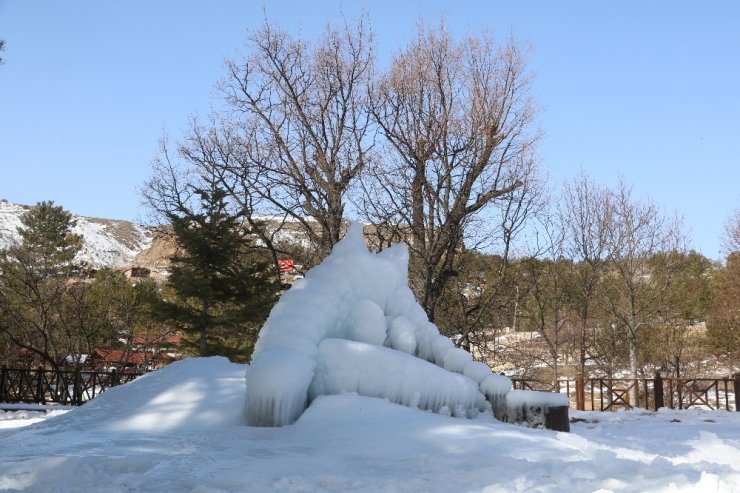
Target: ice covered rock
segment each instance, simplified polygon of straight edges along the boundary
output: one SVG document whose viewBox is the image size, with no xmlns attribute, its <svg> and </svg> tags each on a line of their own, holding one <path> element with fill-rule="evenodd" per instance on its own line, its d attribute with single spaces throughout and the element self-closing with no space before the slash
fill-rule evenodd
<svg viewBox="0 0 740 493">
<path fill-rule="evenodd" d="M 558 393 L 518 390 L 511 390 L 505 394 L 505 409 L 502 415 L 496 418 L 505 422 L 519 424 L 534 428 L 546 428 L 561 431 L 569 431 L 568 409 L 569 401 L 567 397 Z"/>
<path fill-rule="evenodd" d="M 505 405 L 505 395 L 511 388 L 511 382 L 504 377 L 492 376 L 487 366 L 473 361 L 470 353 L 455 347 L 450 339 L 441 335 L 416 300 L 407 283 L 408 253 L 406 245 L 396 245 L 378 254 L 369 252 L 365 246 L 361 224 L 355 224 L 322 263 L 311 270 L 285 294 L 274 308 L 260 333 L 246 377 L 248 391 L 247 408 L 248 424 L 258 426 L 280 426 L 293 423 L 318 395 L 352 392 L 430 411 L 464 417 L 474 417 L 479 411 L 492 409 L 489 401 Z"/>
</svg>

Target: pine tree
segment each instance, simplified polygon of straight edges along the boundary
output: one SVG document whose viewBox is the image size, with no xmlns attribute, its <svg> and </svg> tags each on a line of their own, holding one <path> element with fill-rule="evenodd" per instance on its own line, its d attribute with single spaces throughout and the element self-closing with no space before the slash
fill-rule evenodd
<svg viewBox="0 0 740 493">
<path fill-rule="evenodd" d="M 21 238 L 21 244 L 10 248 L 10 253 L 19 258 L 27 256 L 40 275 L 47 276 L 57 275 L 68 276 L 80 267 L 73 262 L 82 245 L 81 237 L 72 233 L 72 229 L 76 223 L 69 212 L 65 211 L 61 206 L 54 206 L 53 201 L 45 201 L 39 203 L 21 217 L 22 227 L 18 228 L 18 232 Z"/>
<path fill-rule="evenodd" d="M 179 249 L 171 259 L 171 273 L 166 288 L 174 293 L 170 300 L 165 300 L 158 309 L 160 316 L 173 320 L 186 332 L 199 338 L 199 355 L 221 354 L 242 360 L 246 359 L 256 336 L 256 331 L 275 301 L 278 285 L 272 277 L 271 263 L 254 248 L 250 239 L 250 231 L 241 223 L 241 214 L 229 211 L 226 192 L 217 187 L 193 190 L 200 201 L 197 208 L 182 204 L 167 214 Z"/>
<path fill-rule="evenodd" d="M 20 218 L 23 226 L 17 229 L 22 241 L 0 253 L 0 319 L 5 320 L 1 329 L 5 337 L 18 347 L 30 351 L 52 366 L 58 367 L 68 355 L 79 352 L 80 337 L 66 321 L 66 299 L 70 292 L 69 280 L 79 270 L 73 259 L 81 248 L 81 238 L 71 232 L 74 224 L 70 213 L 49 201 L 39 203 Z"/>
</svg>

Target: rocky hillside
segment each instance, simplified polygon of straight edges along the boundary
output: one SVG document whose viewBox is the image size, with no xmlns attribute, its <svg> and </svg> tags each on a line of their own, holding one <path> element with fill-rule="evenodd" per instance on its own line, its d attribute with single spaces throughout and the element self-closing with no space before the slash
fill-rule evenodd
<svg viewBox="0 0 740 493">
<path fill-rule="evenodd" d="M 176 247 L 172 238 L 158 234 L 155 229 L 123 220 L 95 218 L 73 215 L 76 224 L 72 231 L 83 237 L 83 247 L 77 258 L 94 268 L 111 267 L 119 269 L 134 267 L 143 267 L 150 270 L 154 277 L 161 278 L 167 275 L 170 257 L 175 253 Z M 14 242 L 21 240 L 17 229 L 22 226 L 21 219 L 22 215 L 29 210 L 30 206 L 16 204 L 0 198 L 0 249 L 6 248 Z M 274 241 L 279 244 L 305 248 L 309 247 L 309 240 L 305 232 L 297 222 L 290 220 L 284 221 L 266 216 L 257 218 L 266 223 L 268 229 L 274 232 Z M 372 247 L 374 239 L 372 232 L 366 228 L 367 241 Z"/>
<path fill-rule="evenodd" d="M 73 232 L 83 237 L 83 248 L 76 258 L 96 268 L 106 267 L 123 268 L 140 264 L 137 260 L 138 255 L 143 256 L 142 261 L 148 264 L 154 264 L 160 261 L 155 252 L 150 251 L 154 245 L 154 233 L 150 228 L 127 221 L 119 220 L 94 218 L 72 215 L 76 223 Z M 18 228 L 22 226 L 21 217 L 31 207 L 16 204 L 0 199 L 0 249 L 6 248 L 14 242 L 19 240 Z M 161 251 L 161 246 L 156 248 Z"/>
</svg>

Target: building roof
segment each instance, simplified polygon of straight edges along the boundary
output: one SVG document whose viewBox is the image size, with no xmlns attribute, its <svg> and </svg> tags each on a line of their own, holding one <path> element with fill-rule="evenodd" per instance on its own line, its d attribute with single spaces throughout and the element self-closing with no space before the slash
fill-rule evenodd
<svg viewBox="0 0 740 493">
<path fill-rule="evenodd" d="M 132 339 L 132 344 L 139 346 L 168 345 L 176 345 L 181 342 L 181 338 L 180 334 L 163 334 L 161 335 L 147 335 L 137 336 Z"/>
<path fill-rule="evenodd" d="M 109 363 L 109 364 L 118 363 L 140 365 L 150 361 L 155 357 L 151 353 L 142 351 L 127 351 L 112 349 L 99 348 L 93 350 L 90 359 L 96 362 Z"/>
</svg>

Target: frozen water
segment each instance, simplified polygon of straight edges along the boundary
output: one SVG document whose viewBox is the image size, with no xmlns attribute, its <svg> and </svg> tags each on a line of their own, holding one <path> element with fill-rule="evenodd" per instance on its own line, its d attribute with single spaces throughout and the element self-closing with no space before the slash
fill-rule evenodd
<svg viewBox="0 0 740 493">
<path fill-rule="evenodd" d="M 395 349 L 412 355 L 416 353 L 417 343 L 415 326 L 405 316 L 398 316 L 393 319 L 391 323 L 389 332 L 390 346 Z"/>
<path fill-rule="evenodd" d="M 378 397 L 399 404 L 439 413 L 444 407 L 454 416 L 471 418 L 490 407 L 474 382 L 464 376 L 446 371 L 436 365 L 404 353 L 380 346 L 338 339 L 326 339 L 319 345 L 318 364 L 310 391 L 311 398 L 326 394 L 338 394 L 352 392 L 371 397 Z"/>
<path fill-rule="evenodd" d="M 386 339 L 386 319 L 383 310 L 375 303 L 366 299 L 358 301 L 352 308 L 349 315 L 347 338 L 353 340 L 378 345 L 382 345 Z"/>
<path fill-rule="evenodd" d="M 482 391 L 486 396 L 497 395 L 504 395 L 512 390 L 512 383 L 510 379 L 502 375 L 494 374 L 489 374 L 483 381 L 480 387 Z"/>
<path fill-rule="evenodd" d="M 487 405 L 479 387 L 490 373 L 486 365 L 473 362 L 469 353 L 454 346 L 451 340 L 441 335 L 415 299 L 407 283 L 408 253 L 405 245 L 396 245 L 378 254 L 370 253 L 364 245 L 362 225 L 356 224 L 351 226 L 346 236 L 320 265 L 311 270 L 284 295 L 273 310 L 261 331 L 246 380 L 249 396 L 247 407 L 248 422 L 253 425 L 278 426 L 293 423 L 305 409 L 311 399 L 319 395 L 352 392 L 373 397 L 381 397 L 400 404 L 458 416 L 474 416 Z"/>
<path fill-rule="evenodd" d="M 540 421 L 529 423 L 526 418 L 535 414 L 521 411 L 533 406 L 540 410 L 539 419 L 547 408 L 562 405 L 562 397 L 539 393 L 511 391 L 511 381 L 505 377 L 492 375 L 487 365 L 473 360 L 471 355 L 440 334 L 436 326 L 429 321 L 407 284 L 408 253 L 405 245 L 397 245 L 378 254 L 370 253 L 365 246 L 361 224 L 350 228 L 344 240 L 337 244 L 329 257 L 290 289 L 275 307 L 262 329 L 246 379 L 249 396 L 247 403 L 247 423 L 257 426 L 281 426 L 295 422 L 314 398 L 327 394 L 354 393 L 366 396 L 382 398 L 395 403 L 458 417 L 473 417 L 483 409 L 492 409 L 498 418 L 538 426 Z"/>
<path fill-rule="evenodd" d="M 302 353 L 289 350 L 273 350 L 261 354 L 258 359 L 254 361 L 246 375 L 246 384 L 250 395 L 268 396 L 266 398 L 250 400 L 247 409 L 247 418 L 249 423 L 255 426 L 269 426 L 273 423 L 292 423 L 299 417 L 306 408 L 308 396 L 308 388 L 311 382 L 316 364 L 314 359 Z"/>
<path fill-rule="evenodd" d="M 467 364 L 472 363 L 472 356 L 466 351 L 460 348 L 451 348 L 444 354 L 443 363 L 444 368 L 450 371 L 461 373 L 463 372 Z"/>
</svg>

